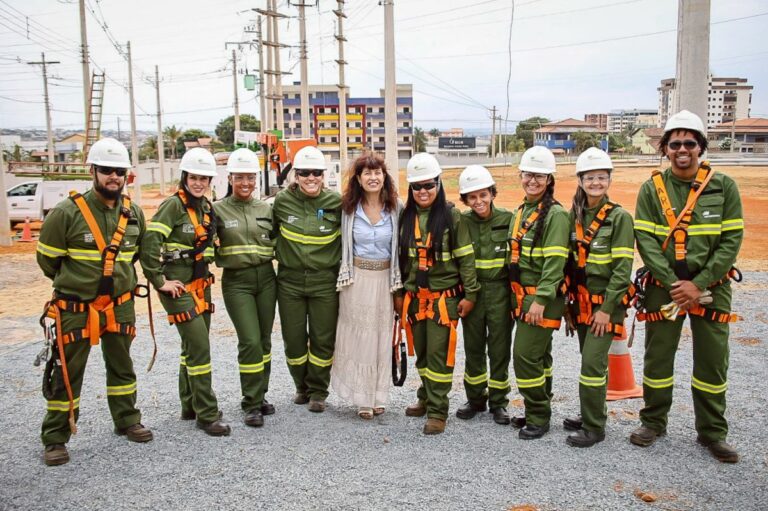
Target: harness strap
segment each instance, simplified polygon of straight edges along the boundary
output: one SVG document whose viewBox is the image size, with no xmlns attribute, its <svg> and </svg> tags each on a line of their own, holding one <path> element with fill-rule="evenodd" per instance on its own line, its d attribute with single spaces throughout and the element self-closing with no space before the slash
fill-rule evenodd
<svg viewBox="0 0 768 511">
<path fill-rule="evenodd" d="M 536 293 L 537 287 L 533 286 L 523 286 L 517 282 L 512 282 L 512 289 L 515 294 L 517 302 L 517 306 L 513 313 L 515 318 L 527 322 L 528 318 L 528 313 L 522 313 L 523 301 L 526 295 L 533 295 Z M 546 328 L 559 329 L 561 325 L 561 319 L 553 319 L 543 318 L 535 325 Z"/>
<path fill-rule="evenodd" d="M 182 323 L 190 321 L 200 315 L 207 312 L 214 313 L 215 307 L 212 302 L 207 302 L 205 298 L 205 289 L 211 286 L 214 281 L 214 275 L 207 276 L 209 277 L 196 279 L 185 285 L 185 291 L 191 295 L 195 303 L 194 307 L 178 313 L 168 314 L 168 320 L 170 324 Z"/>
<path fill-rule="evenodd" d="M 69 401 L 68 420 L 70 431 L 74 434 L 78 433 L 75 421 L 74 406 L 74 397 L 69 376 L 64 346 L 64 337 L 62 334 L 62 327 L 60 310 L 53 301 L 46 303 L 47 314 L 49 318 L 52 310 L 55 323 L 56 339 L 56 344 L 61 362 L 62 372 L 67 397 Z"/>
<path fill-rule="evenodd" d="M 211 235 L 208 230 L 210 226 L 210 216 L 208 212 L 203 212 L 202 224 L 199 220 L 195 209 L 190 203 L 184 190 L 179 188 L 177 194 L 183 205 L 188 215 L 193 226 L 195 236 L 194 243 L 194 248 L 191 252 L 196 262 L 202 261 L 204 257 L 204 250 L 210 243 L 211 239 Z"/>
<path fill-rule="evenodd" d="M 403 313 L 401 317 L 401 323 L 406 332 L 409 356 L 415 356 L 412 323 L 428 319 L 435 320 L 434 306 L 436 301 L 438 313 L 436 321 L 439 325 L 449 327 L 449 341 L 446 365 L 450 367 L 455 367 L 455 354 L 457 342 L 457 332 L 458 320 L 452 320 L 449 315 L 447 307 L 447 298 L 460 297 L 463 293 L 463 286 L 460 284 L 455 287 L 435 292 L 425 288 L 419 288 L 417 292 L 407 291 L 404 298 Z M 414 314 L 408 314 L 411 302 L 418 299 L 418 311 Z"/>
<path fill-rule="evenodd" d="M 585 268 L 590 249 L 591 242 L 597 234 L 599 230 L 603 225 L 611 211 L 617 207 L 616 203 L 607 201 L 596 214 L 586 231 L 585 231 L 581 222 L 576 221 L 575 225 L 576 233 L 576 239 L 578 254 L 577 267 L 581 269 Z"/>
</svg>

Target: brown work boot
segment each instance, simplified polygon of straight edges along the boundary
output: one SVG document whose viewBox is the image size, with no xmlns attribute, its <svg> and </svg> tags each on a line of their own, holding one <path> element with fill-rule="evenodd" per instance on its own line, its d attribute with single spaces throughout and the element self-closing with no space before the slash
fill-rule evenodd
<svg viewBox="0 0 768 511">
<path fill-rule="evenodd" d="M 313 399 L 309 401 L 309 405 L 308 407 L 309 411 L 316 413 L 321 413 L 325 411 L 326 407 L 325 400 L 317 400 Z"/>
<path fill-rule="evenodd" d="M 180 417 L 180 419 L 185 421 L 189 420 L 193 420 L 196 418 L 196 414 L 194 410 L 182 410 Z"/>
<path fill-rule="evenodd" d="M 416 402 L 408 406 L 405 411 L 406 416 L 413 417 L 421 417 L 425 415 L 427 411 L 425 401 L 417 400 Z"/>
<path fill-rule="evenodd" d="M 264 424 L 264 420 L 263 415 L 259 407 L 251 410 L 245 415 L 244 422 L 247 426 L 254 427 L 262 427 Z"/>
<path fill-rule="evenodd" d="M 296 392 L 293 399 L 294 404 L 303 405 L 303 404 L 307 404 L 309 401 L 309 397 L 306 393 L 298 392 Z"/>
<path fill-rule="evenodd" d="M 271 415 L 275 413 L 275 406 L 267 401 L 265 397 L 262 403 L 260 410 L 263 416 L 264 415 Z"/>
<path fill-rule="evenodd" d="M 204 423 L 197 420 L 196 426 L 210 436 L 229 436 L 231 432 L 230 426 L 226 423 L 220 420 L 215 421 L 210 423 Z"/>
<path fill-rule="evenodd" d="M 137 423 L 125 428 L 115 428 L 115 433 L 122 436 L 126 436 L 129 441 L 140 443 L 144 443 L 153 440 L 153 434 L 151 430 L 145 427 L 140 423 Z"/>
<path fill-rule="evenodd" d="M 697 442 L 706 447 L 717 460 L 724 463 L 736 463 L 739 461 L 739 457 L 738 453 L 734 447 L 724 441 L 708 441 L 699 436 Z"/>
<path fill-rule="evenodd" d="M 63 444 L 51 444 L 45 446 L 44 453 L 44 463 L 48 466 L 55 466 L 68 463 L 70 459 L 66 446 Z"/>
<path fill-rule="evenodd" d="M 660 432 L 648 427 L 641 425 L 631 433 L 629 439 L 632 444 L 643 447 L 647 447 L 653 444 L 657 438 L 666 434 L 665 430 Z"/>
<path fill-rule="evenodd" d="M 446 419 L 432 418 L 431 417 L 427 419 L 423 431 L 424 435 L 431 435 L 440 434 L 445 431 L 446 423 Z"/>
</svg>

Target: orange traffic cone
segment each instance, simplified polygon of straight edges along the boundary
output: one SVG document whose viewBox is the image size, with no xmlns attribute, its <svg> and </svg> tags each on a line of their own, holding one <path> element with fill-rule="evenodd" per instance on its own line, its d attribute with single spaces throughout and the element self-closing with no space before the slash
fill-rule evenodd
<svg viewBox="0 0 768 511">
<path fill-rule="evenodd" d="M 643 393 L 642 387 L 636 384 L 632 364 L 631 356 L 628 348 L 626 331 L 625 328 L 622 332 L 614 337 L 608 356 L 609 360 L 608 369 L 607 401 L 611 401 L 642 397 Z"/>
<path fill-rule="evenodd" d="M 18 241 L 21 242 L 33 242 L 29 217 L 26 217 L 21 237 Z"/>
</svg>

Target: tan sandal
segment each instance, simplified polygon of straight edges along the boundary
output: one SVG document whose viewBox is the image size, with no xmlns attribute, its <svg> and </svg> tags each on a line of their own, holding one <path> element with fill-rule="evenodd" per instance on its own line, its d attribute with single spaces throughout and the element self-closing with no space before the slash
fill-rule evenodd
<svg viewBox="0 0 768 511">
<path fill-rule="evenodd" d="M 362 419 L 366 420 L 370 420 L 372 419 L 374 415 L 374 411 L 372 408 L 368 407 L 360 407 L 358 410 L 358 416 Z"/>
<path fill-rule="evenodd" d="M 373 408 L 373 414 L 376 416 L 381 415 L 385 413 L 385 408 L 383 407 L 377 407 Z"/>
</svg>

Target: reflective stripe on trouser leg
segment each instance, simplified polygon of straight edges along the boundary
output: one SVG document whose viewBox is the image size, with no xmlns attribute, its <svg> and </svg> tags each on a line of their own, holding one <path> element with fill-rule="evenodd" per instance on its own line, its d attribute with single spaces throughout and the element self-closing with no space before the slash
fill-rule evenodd
<svg viewBox="0 0 768 511">
<path fill-rule="evenodd" d="M 177 323 L 175 325 L 181 337 L 183 351 L 186 355 L 185 374 L 191 396 L 192 408 L 200 422 L 209 423 L 218 420 L 218 405 L 216 396 L 212 388 L 212 376 L 209 335 L 210 313 L 205 313 L 187 322 Z"/>
<path fill-rule="evenodd" d="M 485 405 L 488 398 L 488 379 L 486 345 L 486 309 L 481 288 L 475 307 L 469 315 L 461 320 L 465 355 L 465 371 L 463 377 L 463 384 L 468 402 L 477 405 Z"/>
<path fill-rule="evenodd" d="M 517 386 L 520 393 L 523 397 L 525 405 L 526 422 L 540 427 L 549 422 L 551 414 L 550 398 L 546 387 L 545 360 L 551 360 L 551 355 L 547 358 L 548 350 L 551 346 L 552 329 L 535 326 L 519 321 L 516 330 L 513 348 L 513 362 Z"/>
<path fill-rule="evenodd" d="M 656 431 L 666 431 L 668 416 L 672 403 L 674 380 L 674 360 L 678 347 L 684 319 L 679 317 L 676 321 L 666 321 L 646 322 L 645 326 L 646 332 L 643 374 L 643 388 L 644 406 L 639 413 L 642 424 Z M 649 311 L 659 310 L 661 306 L 671 301 L 670 295 L 663 289 L 653 285 L 649 285 L 646 292 L 645 305 Z"/>
<path fill-rule="evenodd" d="M 306 379 L 308 360 L 308 346 L 309 342 L 307 330 L 307 300 L 302 292 L 298 288 L 278 279 L 277 299 L 280 316 L 280 321 L 287 365 L 295 385 L 296 393 L 307 393 Z"/>
<path fill-rule="evenodd" d="M 69 401 L 66 391 L 62 385 L 61 391 L 50 400 L 46 402 L 46 412 L 41 429 L 41 440 L 44 445 L 55 444 L 59 443 L 63 444 L 67 443 L 71 435 L 68 422 L 69 414 Z M 75 421 L 79 416 L 79 403 L 83 379 L 90 349 L 89 339 L 86 339 L 67 344 L 64 348 L 69 377 L 75 403 Z"/>
<path fill-rule="evenodd" d="M 607 417 L 606 395 L 607 387 L 608 354 L 614 334 L 607 334 L 597 337 L 590 332 L 590 327 L 585 325 L 578 325 L 578 334 L 582 345 L 581 354 L 581 367 L 579 381 L 579 394 L 581 415 L 584 429 L 593 432 L 604 432 Z"/>
<path fill-rule="evenodd" d="M 728 344 L 729 330 L 729 323 L 716 323 L 697 317 L 691 317 L 691 325 L 693 340 L 693 373 L 691 378 L 692 394 L 694 407 L 696 428 L 699 435 L 706 441 L 719 441 L 727 439 L 728 425 L 725 416 L 726 404 L 727 376 L 729 361 L 729 348 Z"/>
<path fill-rule="evenodd" d="M 306 381 L 309 396 L 313 399 L 322 400 L 327 399 L 335 344 L 339 301 L 335 284 L 323 286 L 316 284 L 307 290 L 309 295 L 308 302 L 308 318 L 309 342 L 308 361 Z"/>
<path fill-rule="evenodd" d="M 427 413 L 428 417 L 446 419 L 448 415 L 449 403 L 448 395 L 452 386 L 453 368 L 446 365 L 450 332 L 448 327 L 441 326 L 432 320 L 424 320 L 414 323 L 413 328 L 414 342 L 418 368 L 422 383 L 417 395 L 419 399 L 426 402 Z"/>
<path fill-rule="evenodd" d="M 110 333 L 105 333 L 101 339 L 101 348 L 106 370 L 107 399 L 111 415 L 116 428 L 126 428 L 141 421 L 141 412 L 136 408 L 137 390 L 137 383 L 130 352 L 132 338 L 129 336 Z"/>
</svg>

